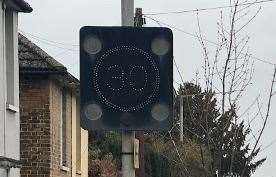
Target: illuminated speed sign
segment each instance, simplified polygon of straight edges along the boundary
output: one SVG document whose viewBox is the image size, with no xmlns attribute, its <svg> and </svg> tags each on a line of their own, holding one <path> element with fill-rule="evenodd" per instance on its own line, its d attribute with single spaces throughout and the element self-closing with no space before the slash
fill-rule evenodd
<svg viewBox="0 0 276 177">
<path fill-rule="evenodd" d="M 81 29 L 80 34 L 80 69 L 81 91 L 81 122 L 83 127 L 90 130 L 96 129 L 115 130 L 113 129 L 130 130 L 161 129 L 168 128 L 172 112 L 172 34 L 170 30 L 166 28 L 145 28 L 123 27 L 90 27 L 86 26 Z"/>
</svg>

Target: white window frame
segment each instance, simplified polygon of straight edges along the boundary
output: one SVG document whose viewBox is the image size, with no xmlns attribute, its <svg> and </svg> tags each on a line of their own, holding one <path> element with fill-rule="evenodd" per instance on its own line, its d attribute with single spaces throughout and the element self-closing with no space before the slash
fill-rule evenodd
<svg viewBox="0 0 276 177">
<path fill-rule="evenodd" d="M 5 10 L 4 14 L 5 18 L 4 23 L 4 36 L 5 40 L 3 41 L 5 46 L 4 50 L 5 62 L 5 71 L 6 79 L 5 77 L 6 89 L 6 110 L 15 113 L 19 112 L 19 109 L 16 101 L 17 97 L 15 94 L 19 94 L 16 90 L 16 75 L 19 69 L 15 67 L 17 67 L 15 63 L 17 59 L 17 54 L 16 52 L 18 44 L 17 43 L 17 34 L 14 33 L 17 33 L 17 27 L 15 23 L 15 12 Z"/>
</svg>

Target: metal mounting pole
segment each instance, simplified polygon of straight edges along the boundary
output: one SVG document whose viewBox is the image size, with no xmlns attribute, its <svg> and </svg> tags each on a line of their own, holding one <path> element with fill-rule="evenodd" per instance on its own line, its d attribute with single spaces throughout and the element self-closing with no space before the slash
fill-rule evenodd
<svg viewBox="0 0 276 177">
<path fill-rule="evenodd" d="M 183 97 L 181 94 L 179 98 L 180 98 L 180 142 L 183 142 L 183 136 L 184 132 L 183 125 L 184 127 L 183 122 L 184 124 L 183 115 Z"/>
<path fill-rule="evenodd" d="M 138 161 L 139 168 L 134 167 L 136 168 L 135 174 L 136 172 L 136 177 L 145 177 L 145 171 L 144 152 L 145 154 L 144 147 L 145 140 L 144 137 L 144 131 L 136 131 L 135 133 L 135 137 L 139 140 L 138 143 L 139 141 L 138 148 L 139 146 L 138 153 L 139 151 L 138 158 L 139 156 Z M 140 28 L 147 23 L 145 23 L 145 18 L 143 18 L 143 15 L 142 8 L 135 8 L 134 26 Z"/>
<path fill-rule="evenodd" d="M 134 159 L 134 146 L 135 132 L 133 131 L 124 131 L 126 132 L 122 132 L 122 177 L 135 177 Z"/>
<path fill-rule="evenodd" d="M 134 148 L 135 132 L 133 131 L 123 131 L 122 134 L 122 177 L 135 177 L 134 158 Z M 121 0 L 121 20 L 122 26 L 133 26 L 134 24 L 134 0 Z"/>
</svg>

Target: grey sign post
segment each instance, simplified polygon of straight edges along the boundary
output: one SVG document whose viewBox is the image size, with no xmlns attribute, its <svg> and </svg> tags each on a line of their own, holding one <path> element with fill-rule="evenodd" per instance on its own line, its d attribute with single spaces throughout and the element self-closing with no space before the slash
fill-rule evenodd
<svg viewBox="0 0 276 177">
<path fill-rule="evenodd" d="M 134 155 L 133 150 L 134 152 L 135 131 L 122 131 L 122 177 L 135 177 L 134 159 Z M 121 0 L 121 22 L 122 26 L 133 26 L 134 24 L 134 0 Z"/>
</svg>

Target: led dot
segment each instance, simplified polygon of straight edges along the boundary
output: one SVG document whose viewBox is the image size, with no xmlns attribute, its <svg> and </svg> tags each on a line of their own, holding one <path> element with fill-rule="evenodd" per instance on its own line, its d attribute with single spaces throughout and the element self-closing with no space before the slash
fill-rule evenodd
<svg viewBox="0 0 276 177">
<path fill-rule="evenodd" d="M 169 109 L 166 105 L 162 104 L 157 104 L 153 106 L 151 110 L 152 117 L 156 120 L 159 121 L 163 121 L 168 118 L 169 114 Z"/>
<path fill-rule="evenodd" d="M 96 104 L 90 104 L 86 106 L 85 111 L 85 113 L 84 111 L 86 117 L 91 120 L 99 120 L 97 119 L 101 118 L 102 114 L 102 110 L 100 106 Z"/>
<path fill-rule="evenodd" d="M 97 36 L 93 35 L 89 35 L 91 36 L 87 36 L 84 40 L 83 47 L 86 52 L 93 55 L 99 52 L 102 48 L 102 44 L 100 40 Z"/>
<path fill-rule="evenodd" d="M 151 48 L 154 54 L 159 55 L 157 56 L 162 56 L 168 53 L 169 49 L 169 44 L 170 46 L 169 42 L 166 39 L 158 37 L 159 38 L 156 38 L 152 41 Z"/>
</svg>

